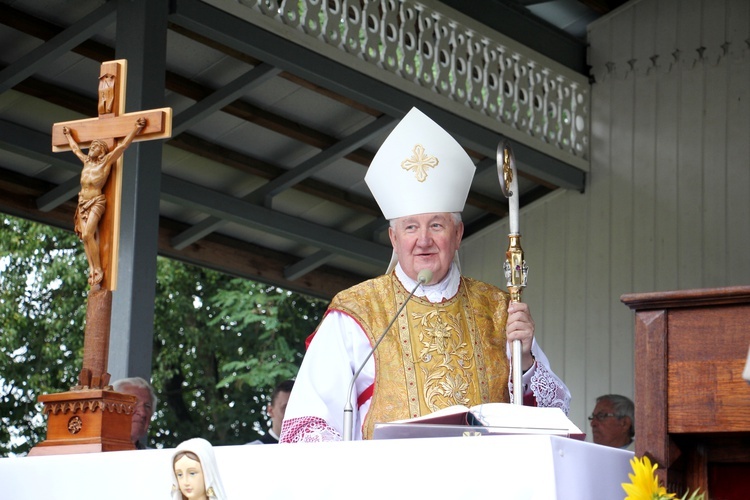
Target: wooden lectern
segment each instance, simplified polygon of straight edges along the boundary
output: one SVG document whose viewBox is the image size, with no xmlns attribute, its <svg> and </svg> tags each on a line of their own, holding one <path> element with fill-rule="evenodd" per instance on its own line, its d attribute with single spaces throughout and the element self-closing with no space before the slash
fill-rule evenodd
<svg viewBox="0 0 750 500">
<path fill-rule="evenodd" d="M 742 376 L 750 342 L 750 286 L 621 295 L 621 301 L 635 311 L 635 380 L 636 456 L 648 455 L 659 464 L 658 475 L 669 491 L 682 495 L 685 489 L 707 491 L 712 499 L 747 499 L 750 473 L 750 385 Z"/>
</svg>

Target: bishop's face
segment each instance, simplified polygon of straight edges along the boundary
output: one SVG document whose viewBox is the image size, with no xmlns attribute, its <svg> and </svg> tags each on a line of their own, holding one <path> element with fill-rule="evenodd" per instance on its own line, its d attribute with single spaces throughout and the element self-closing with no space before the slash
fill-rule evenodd
<svg viewBox="0 0 750 500">
<path fill-rule="evenodd" d="M 390 239 L 402 268 L 407 275 L 416 281 L 419 272 L 425 269 L 431 270 L 433 274 L 432 283 L 437 283 L 445 277 L 453 260 L 455 253 L 458 249 L 463 235 L 463 223 L 455 221 L 450 213 L 431 213 L 408 216 L 396 219 L 389 229 Z"/>
</svg>

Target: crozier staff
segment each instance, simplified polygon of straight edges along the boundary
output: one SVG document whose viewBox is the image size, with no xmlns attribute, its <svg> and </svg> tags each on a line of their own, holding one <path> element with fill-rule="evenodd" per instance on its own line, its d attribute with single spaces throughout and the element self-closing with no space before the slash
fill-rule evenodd
<svg viewBox="0 0 750 500">
<path fill-rule="evenodd" d="M 504 196 L 508 198 L 509 206 L 509 242 L 503 267 L 511 303 L 521 302 L 521 294 L 527 283 L 528 267 L 524 259 L 524 254 L 520 244 L 521 237 L 519 226 L 519 198 L 517 172 L 514 156 L 510 144 L 504 139 L 498 144 L 497 163 L 500 184 Z M 522 355 L 522 345 L 517 339 L 511 342 L 511 350 L 512 370 L 511 379 L 513 383 L 522 379 L 522 373 L 520 360 Z M 523 401 L 523 395 L 517 391 L 513 396 L 513 403 L 521 405 Z"/>
<path fill-rule="evenodd" d="M 509 304 L 509 294 L 493 286 L 461 275 L 457 254 L 463 234 L 461 215 L 476 167 L 461 146 L 444 130 L 416 108 L 411 110 L 390 134 L 374 158 L 365 179 L 386 218 L 390 221 L 389 234 L 394 253 L 386 274 L 338 293 L 311 339 L 288 404 L 282 428 L 281 442 L 341 440 L 347 389 L 355 369 L 365 363 L 354 390 L 354 439 L 371 439 L 374 423 L 417 417 L 456 404 L 469 406 L 492 402 L 509 402 L 512 391 L 520 389 L 527 404 L 559 407 L 568 413 L 570 394 L 564 383 L 551 371 L 548 360 L 534 339 L 534 323 L 526 303 Z M 516 388 L 510 383 L 508 342 L 518 339 L 522 346 L 523 387 Z M 417 291 L 370 359 L 369 352 L 412 289 Z M 417 287 L 419 272 L 431 270 L 432 281 Z"/>
</svg>

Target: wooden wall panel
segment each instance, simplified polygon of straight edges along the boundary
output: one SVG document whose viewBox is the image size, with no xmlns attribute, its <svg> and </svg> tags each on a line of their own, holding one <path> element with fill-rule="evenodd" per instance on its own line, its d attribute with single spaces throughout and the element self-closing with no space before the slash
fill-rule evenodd
<svg viewBox="0 0 750 500">
<path fill-rule="evenodd" d="M 587 178 L 586 196 L 588 201 L 586 213 L 581 215 L 588 220 L 587 233 L 579 243 L 587 247 L 586 277 L 587 303 L 585 322 L 585 347 L 577 356 L 586 366 L 586 393 L 577 395 L 579 404 L 584 403 L 589 410 L 593 409 L 592 398 L 611 391 L 611 349 L 610 312 L 612 303 L 609 298 L 610 284 L 611 251 L 610 222 L 611 216 L 610 191 L 612 184 L 611 162 L 613 137 L 610 125 L 613 120 L 612 102 L 618 98 L 613 93 L 611 82 L 614 76 L 608 74 L 598 89 L 599 95 L 591 103 L 592 109 L 591 166 L 596 168 Z M 591 34 L 591 43 L 605 54 L 609 54 L 613 42 L 611 20 L 607 20 L 605 28 L 595 34 Z M 590 430 L 587 421 L 582 429 Z"/>
<path fill-rule="evenodd" d="M 680 83 L 678 99 L 679 112 L 677 118 L 677 162 L 678 170 L 676 179 L 678 194 L 677 200 L 678 254 L 678 288 L 683 289 L 701 288 L 703 266 L 696 266 L 703 258 L 699 237 L 705 229 L 702 213 L 703 197 L 703 149 L 702 134 L 703 122 L 704 76 L 701 66 L 694 66 L 691 57 L 684 56 L 680 72 Z M 691 18 L 685 24 L 692 27 Z M 688 11 L 682 10 L 681 15 Z"/>
<path fill-rule="evenodd" d="M 588 247 L 581 243 L 585 241 L 588 227 L 586 218 L 581 215 L 588 211 L 587 195 L 578 193 L 567 193 L 558 203 L 550 203 L 550 209 L 561 209 L 567 219 L 565 240 L 558 242 L 559 248 L 564 249 L 565 260 L 559 269 L 564 272 L 564 306 L 562 324 L 565 338 L 564 357 L 564 379 L 572 394 L 570 417 L 581 429 L 588 433 L 586 416 L 590 413 L 588 405 L 588 373 L 586 363 L 581 361 L 581 354 L 586 350 L 586 329 L 589 291 L 586 286 L 586 273 L 588 258 Z"/>
<path fill-rule="evenodd" d="M 727 162 L 727 112 L 728 64 L 713 64 L 709 61 L 710 66 L 705 73 L 704 114 L 705 124 L 703 128 L 703 157 L 702 161 L 703 185 L 703 214 L 702 255 L 705 260 L 719 263 L 726 262 L 726 245 L 715 245 L 715 241 L 727 241 L 727 228 L 725 223 L 715 223 L 715 221 L 727 221 Z M 706 266 L 704 282 L 726 283 L 726 265 Z"/>
<path fill-rule="evenodd" d="M 631 311 L 619 301 L 621 294 L 750 284 L 750 46 L 750 3 L 745 0 L 643 0 L 632 2 L 589 26 L 589 57 L 595 82 L 592 87 L 591 162 L 585 193 L 558 192 L 521 209 L 522 242 L 530 268 L 529 287 L 524 293 L 537 323 L 540 342 L 573 393 L 571 419 L 590 434 L 586 416 L 592 412 L 596 396 L 614 391 L 633 398 L 637 375 L 633 367 L 634 318 Z M 465 271 L 504 288 L 498 260 L 507 245 L 507 223 L 501 222 L 466 240 L 461 248 Z M 494 250 L 501 240 L 502 252 Z"/>
<path fill-rule="evenodd" d="M 726 152 L 727 172 L 726 176 L 727 188 L 726 199 L 715 201 L 724 204 L 726 211 L 726 275 L 728 281 L 733 282 L 732 276 L 750 276 L 750 258 L 748 254 L 748 244 L 750 237 L 750 179 L 750 64 L 747 64 L 748 49 L 746 47 L 744 59 L 740 56 L 741 52 L 731 52 L 727 62 L 728 70 L 727 99 Z M 749 37 L 750 2 L 742 2 L 744 9 L 744 36 Z M 743 46 L 742 42 L 734 44 Z"/>
<path fill-rule="evenodd" d="M 632 394 L 633 348 L 632 336 L 627 333 L 631 330 L 632 318 L 627 309 L 618 306 L 616 302 L 610 301 L 610 297 L 617 297 L 633 289 L 634 252 L 639 243 L 634 236 L 634 227 L 637 222 L 634 217 L 634 140 L 636 133 L 634 117 L 638 97 L 635 91 L 636 80 L 632 60 L 632 52 L 636 42 L 634 26 L 635 9 L 629 9 L 624 14 L 612 18 L 612 47 L 614 56 L 619 60 L 625 61 L 623 71 L 617 71 L 616 76 L 604 84 L 611 86 L 610 145 L 610 156 L 608 169 L 610 173 L 607 195 L 610 199 L 609 229 L 609 265 L 610 287 L 602 297 L 602 301 L 607 303 L 608 325 L 604 331 L 609 332 L 609 347 L 610 371 L 608 379 L 609 387 L 607 392 Z M 592 400 L 598 395 L 591 395 Z"/>
<path fill-rule="evenodd" d="M 641 60 L 649 57 L 655 57 L 653 63 L 655 70 L 661 74 L 670 73 L 677 64 L 678 60 L 676 50 L 679 45 L 678 41 L 677 16 L 679 4 L 680 0 L 663 0 L 657 1 L 639 2 L 654 5 L 656 9 L 656 24 L 657 28 L 656 37 L 656 41 L 652 56 L 647 51 L 636 56 Z"/>
<path fill-rule="evenodd" d="M 565 275 L 561 271 L 564 267 L 565 256 L 564 247 L 560 247 L 560 242 L 565 240 L 566 229 L 566 212 L 562 210 L 557 210 L 550 204 L 545 204 L 543 210 L 545 217 L 544 223 L 545 233 L 544 244 L 539 246 L 543 251 L 541 258 L 542 267 L 539 274 L 540 282 L 544 285 L 539 287 L 542 293 L 541 309 L 535 305 L 531 310 L 535 317 L 541 317 L 544 330 L 543 342 L 542 346 L 556 372 L 562 377 L 566 377 L 564 359 L 566 335 L 563 325 L 565 314 L 564 286 L 565 282 Z"/>
<path fill-rule="evenodd" d="M 634 47 L 636 57 L 634 81 L 635 104 L 633 110 L 633 123 L 634 133 L 632 146 L 633 150 L 633 230 L 632 243 L 633 275 L 632 288 L 641 289 L 654 289 L 657 267 L 655 258 L 643 258 L 654 254 L 657 240 L 656 226 L 657 166 L 656 153 L 657 123 L 656 119 L 657 99 L 657 79 L 652 76 L 649 55 L 653 55 L 657 30 L 657 13 L 656 4 L 652 2 L 641 2 L 636 7 Z"/>
</svg>

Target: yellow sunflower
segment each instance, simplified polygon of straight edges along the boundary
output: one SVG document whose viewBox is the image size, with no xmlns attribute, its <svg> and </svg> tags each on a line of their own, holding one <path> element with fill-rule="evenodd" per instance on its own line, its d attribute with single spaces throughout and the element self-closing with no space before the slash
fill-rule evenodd
<svg viewBox="0 0 750 500">
<path fill-rule="evenodd" d="M 634 473 L 628 475 L 632 483 L 622 483 L 622 487 L 627 494 L 626 500 L 663 500 L 675 498 L 675 493 L 668 493 L 664 487 L 659 485 L 659 481 L 654 472 L 657 468 L 657 464 L 652 465 L 649 458 L 645 456 L 641 458 L 633 457 L 630 462 Z"/>
</svg>

